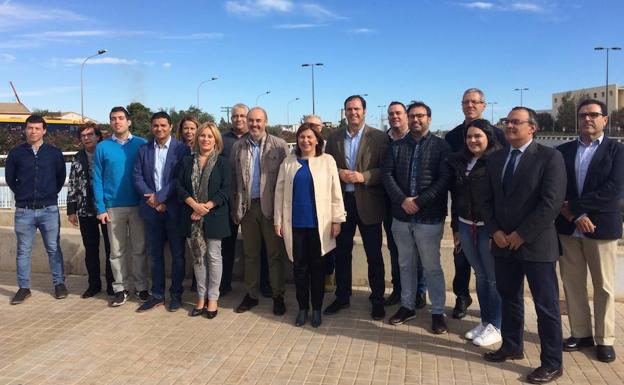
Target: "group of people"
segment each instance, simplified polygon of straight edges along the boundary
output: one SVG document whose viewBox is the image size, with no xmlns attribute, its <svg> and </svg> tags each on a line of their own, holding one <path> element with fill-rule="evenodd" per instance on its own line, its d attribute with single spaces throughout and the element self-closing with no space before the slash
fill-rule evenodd
<svg viewBox="0 0 624 385">
<path fill-rule="evenodd" d="M 494 362 L 523 358 L 524 310 L 524 278 L 528 282 L 537 313 L 541 365 L 526 377 L 532 383 L 546 383 L 562 375 L 562 352 L 595 346 L 598 360 L 613 362 L 615 324 L 614 289 L 617 240 L 623 235 L 620 202 L 624 188 L 624 146 L 603 133 L 608 121 L 606 105 L 595 99 L 582 100 L 577 109 L 579 139 L 552 149 L 533 140 L 539 127 L 535 110 L 515 106 L 502 121 L 504 131 L 482 118 L 486 103 L 483 91 L 472 87 L 464 92 L 461 103 L 465 120 L 442 138 L 431 134 L 432 109 L 423 102 L 391 102 L 388 108 L 389 129 L 384 132 L 366 125 L 366 100 L 360 95 L 349 96 L 344 103 L 347 127 L 331 131 L 324 141 L 320 117 L 308 115 L 297 131 L 292 153 L 284 140 L 267 132 L 268 117 L 265 109 L 238 104 L 232 107 L 232 130 L 222 136 L 213 122 L 200 124 L 192 116 L 183 119 L 174 138 L 170 115 L 160 111 L 151 117 L 151 141 L 130 134 L 131 118 L 122 106 L 110 110 L 112 137 L 100 142 L 101 133 L 93 123 L 80 127 L 81 149 L 76 155 L 70 171 L 67 213 L 70 222 L 81 227 L 90 282 L 82 297 L 91 297 L 101 290 L 99 255 L 100 232 L 105 241 L 107 294 L 112 295 L 111 307 L 124 304 L 132 288 L 142 303 L 137 310 L 146 311 L 165 304 L 164 246 L 168 241 L 171 253 L 170 312 L 181 308 L 186 255 L 191 257 L 198 296 L 190 316 L 217 317 L 219 296 L 230 291 L 238 227 L 242 232 L 245 296 L 235 311 L 242 314 L 260 303 L 262 254 L 266 257 L 275 315 L 285 314 L 284 289 L 286 258 L 292 260 L 298 309 L 294 325 L 321 326 L 323 313 L 330 316 L 350 306 L 354 236 L 359 229 L 367 261 L 372 319 L 385 319 L 385 306 L 401 304 L 387 322 L 396 325 L 409 321 L 426 303 L 425 290 L 430 294 L 433 334 L 448 332 L 445 311 L 446 289 L 440 251 L 450 192 L 455 272 L 453 287 L 456 299 L 453 317 L 463 318 L 472 301 L 468 287 L 472 268 L 475 274 L 481 321 L 464 335 L 476 345 L 487 346 L 503 341 L 498 350 L 485 352 L 484 359 Z M 66 177 L 61 151 L 43 142 L 46 121 L 34 114 L 26 120 L 26 142 L 10 151 L 6 166 L 6 180 L 15 195 L 18 290 L 11 303 L 18 304 L 30 296 L 30 254 L 36 228 L 41 231 L 50 262 L 56 298 L 67 297 L 59 238 L 59 213 L 56 199 Z M 569 313 L 571 336 L 563 340 L 556 266 L 558 259 Z M 391 256 L 393 292 L 385 299 L 385 277 L 382 253 L 382 226 Z M 327 269 L 335 269 L 335 299 L 322 311 Z M 592 277 L 595 329 L 592 324 L 586 281 L 588 268 Z"/>
</svg>

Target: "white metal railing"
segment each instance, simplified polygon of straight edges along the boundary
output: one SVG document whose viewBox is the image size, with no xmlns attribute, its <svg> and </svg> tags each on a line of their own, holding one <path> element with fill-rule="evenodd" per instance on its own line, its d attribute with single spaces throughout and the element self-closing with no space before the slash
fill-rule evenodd
<svg viewBox="0 0 624 385">
<path fill-rule="evenodd" d="M 12 192 L 6 183 L 5 176 L 0 177 L 0 209 L 14 208 L 14 197 Z M 68 183 L 68 179 L 66 178 L 64 185 L 58 195 L 58 206 L 65 207 L 67 203 Z"/>
</svg>

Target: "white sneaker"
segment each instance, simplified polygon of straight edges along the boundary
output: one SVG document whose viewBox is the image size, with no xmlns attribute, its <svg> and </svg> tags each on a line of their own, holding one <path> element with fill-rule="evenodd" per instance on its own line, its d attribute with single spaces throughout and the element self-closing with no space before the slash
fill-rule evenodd
<svg viewBox="0 0 624 385">
<path fill-rule="evenodd" d="M 465 338 L 469 340 L 472 340 L 477 337 L 485 330 L 486 326 L 481 323 L 480 322 L 477 326 L 465 333 Z"/>
<path fill-rule="evenodd" d="M 473 339 L 473 344 L 479 346 L 488 346 L 502 341 L 501 332 L 495 327 L 491 324 L 488 324 L 485 328 L 483 332 L 477 337 Z"/>
</svg>

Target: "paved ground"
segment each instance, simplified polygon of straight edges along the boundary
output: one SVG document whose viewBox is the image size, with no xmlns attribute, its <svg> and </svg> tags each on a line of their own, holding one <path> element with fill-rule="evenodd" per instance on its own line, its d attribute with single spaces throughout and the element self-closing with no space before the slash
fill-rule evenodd
<svg viewBox="0 0 624 385">
<path fill-rule="evenodd" d="M 222 299 L 219 315 L 213 320 L 188 317 L 186 310 L 171 314 L 161 308 L 142 314 L 135 313 L 137 304 L 134 300 L 119 308 L 108 308 L 106 294 L 85 300 L 78 297 L 85 287 L 86 277 L 68 277 L 70 296 L 64 300 L 54 300 L 48 274 L 34 276 L 33 295 L 23 305 L 11 306 L 9 301 L 15 290 L 14 273 L 0 273 L 0 384 L 98 384 L 342 384 L 521 384 L 526 374 L 539 364 L 535 317 L 531 300 L 527 299 L 526 359 L 502 364 L 490 364 L 480 358 L 484 350 L 464 341 L 461 335 L 476 323 L 478 314 L 474 305 L 469 317 L 460 321 L 449 319 L 450 334 L 435 336 L 429 333 L 430 316 L 427 310 L 421 310 L 418 317 L 407 325 L 396 327 L 370 319 L 366 291 L 356 292 L 350 308 L 333 317 L 324 317 L 322 326 L 316 330 L 310 327 L 297 328 L 292 325 L 296 309 L 293 286 L 288 287 L 287 314 L 281 318 L 271 315 L 271 300 L 263 299 L 254 311 L 239 315 L 232 311 L 242 297 L 240 287 Z M 565 372 L 558 384 L 624 384 L 624 363 L 621 356 L 612 364 L 598 363 L 589 352 L 564 353 Z M 623 336 L 624 303 L 617 303 L 618 336 Z M 194 296 L 188 292 L 185 296 L 187 310 L 193 306 Z M 621 339 L 616 344 L 617 352 L 624 355 Z M 446 303 L 452 303 L 450 293 Z M 564 324 L 564 336 L 569 334 Z"/>
</svg>

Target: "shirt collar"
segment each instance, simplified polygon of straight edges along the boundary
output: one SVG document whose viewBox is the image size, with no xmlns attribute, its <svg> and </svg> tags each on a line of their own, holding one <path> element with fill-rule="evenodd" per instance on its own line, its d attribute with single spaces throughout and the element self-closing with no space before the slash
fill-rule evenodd
<svg viewBox="0 0 624 385">
<path fill-rule="evenodd" d="M 160 146 L 156 140 L 154 138 L 154 148 L 157 149 L 168 149 L 170 145 L 172 137 L 170 135 L 168 139 L 166 142 L 163 146 Z"/>
<path fill-rule="evenodd" d="M 599 146 L 602 142 L 604 139 L 604 132 L 601 136 L 594 140 L 588 145 L 587 145 L 583 142 L 582 141 L 580 136 L 579 135 L 578 142 L 581 146 L 586 147 Z"/>
<path fill-rule="evenodd" d="M 526 152 L 525 151 L 528 147 L 533 141 L 533 139 L 531 139 L 531 140 L 520 147 L 519 148 L 515 148 L 511 146 L 510 145 L 509 152 L 510 152 L 517 149 L 518 150 L 522 153 Z"/>
<path fill-rule="evenodd" d="M 345 130 L 345 138 L 348 139 L 353 139 L 356 137 L 361 137 L 362 132 L 363 132 L 365 127 L 365 123 L 363 123 L 361 127 L 360 127 L 358 131 L 355 135 L 351 135 L 349 132 L 348 126 Z"/>
<path fill-rule="evenodd" d="M 132 140 L 133 138 L 133 136 L 130 132 L 126 140 L 122 140 L 120 139 L 114 134 L 111 135 L 111 139 L 116 142 L 123 145 L 124 144 Z"/>
<path fill-rule="evenodd" d="M 255 147 L 260 147 L 267 136 L 266 132 L 265 135 L 256 142 L 250 134 L 249 135 L 247 139 L 250 144 L 251 145 Z"/>
</svg>

